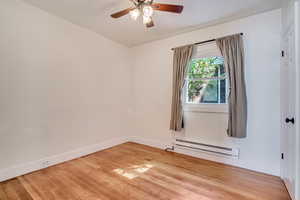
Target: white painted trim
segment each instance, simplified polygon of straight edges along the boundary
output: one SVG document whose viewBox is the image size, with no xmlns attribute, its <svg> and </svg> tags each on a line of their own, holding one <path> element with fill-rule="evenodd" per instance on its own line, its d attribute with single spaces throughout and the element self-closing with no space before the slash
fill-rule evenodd
<svg viewBox="0 0 300 200">
<path fill-rule="evenodd" d="M 172 145 L 170 145 L 160 142 L 153 140 L 146 139 L 142 138 L 140 138 L 137 136 L 131 136 L 130 138 L 129 136 L 129 141 L 132 142 L 139 143 L 137 144 L 142 144 L 153 147 L 161 149 L 163 149 L 163 150 L 171 146 Z"/>
<path fill-rule="evenodd" d="M 300 200 L 300 86 L 299 88 L 300 80 L 300 4 L 299 0 L 295 0 L 295 32 L 296 52 L 296 80 L 296 117 L 295 115 L 296 123 L 296 169 L 296 173 L 295 182 L 296 180 L 295 187 L 296 191 L 295 192 L 295 198 L 296 200 Z"/>
<path fill-rule="evenodd" d="M 184 104 L 183 108 L 184 112 L 192 112 L 209 113 L 221 113 L 228 114 L 228 104 Z"/>
<path fill-rule="evenodd" d="M 120 144 L 124 143 L 128 141 L 127 138 L 123 137 L 125 138 L 118 138 L 112 139 L 96 144 L 88 146 L 67 152 L 42 159 L 26 163 L 20 165 L 12 166 L 8 168 L 1 170 L 0 171 L 0 182 L 3 181 L 11 179 L 25 174 L 52 166 L 61 163 L 78 158 L 83 156 L 103 150 Z"/>
</svg>

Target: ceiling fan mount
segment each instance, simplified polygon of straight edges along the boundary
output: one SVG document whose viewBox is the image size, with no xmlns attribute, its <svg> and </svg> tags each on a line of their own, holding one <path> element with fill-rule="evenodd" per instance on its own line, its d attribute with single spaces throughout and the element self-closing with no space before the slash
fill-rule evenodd
<svg viewBox="0 0 300 200">
<path fill-rule="evenodd" d="M 143 23 L 149 28 L 154 26 L 153 18 L 152 17 L 154 10 L 167 12 L 176 13 L 180 14 L 181 13 L 183 9 L 182 5 L 162 4 L 158 3 L 154 3 L 153 0 L 128 0 L 133 3 L 133 7 L 120 11 L 111 15 L 112 18 L 118 18 L 128 14 L 129 13 L 132 19 L 136 20 L 142 13 L 143 17 Z"/>
<path fill-rule="evenodd" d="M 146 4 L 149 5 L 151 5 L 153 2 L 153 0 L 129 0 L 137 7 L 139 7 Z"/>
</svg>

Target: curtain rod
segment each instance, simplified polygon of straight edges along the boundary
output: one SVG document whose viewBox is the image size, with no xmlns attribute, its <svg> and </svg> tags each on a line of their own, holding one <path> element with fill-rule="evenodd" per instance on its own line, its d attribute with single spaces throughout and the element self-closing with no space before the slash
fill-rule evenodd
<svg viewBox="0 0 300 200">
<path fill-rule="evenodd" d="M 215 39 L 210 39 L 212 40 L 208 40 L 195 43 L 192 45 L 198 45 L 207 43 L 212 42 L 217 40 Z M 241 35 L 243 35 L 243 33 L 238 33 Z M 174 48 L 170 49 L 172 50 L 176 49 Z"/>
</svg>

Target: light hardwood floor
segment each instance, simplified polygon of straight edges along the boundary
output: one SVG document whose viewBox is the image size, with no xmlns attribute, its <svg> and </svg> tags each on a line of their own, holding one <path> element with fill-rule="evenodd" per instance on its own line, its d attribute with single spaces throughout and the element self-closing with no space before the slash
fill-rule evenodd
<svg viewBox="0 0 300 200">
<path fill-rule="evenodd" d="M 156 200 L 162 199 L 183 200 L 286 200 L 290 199 L 282 182 L 278 177 L 271 176 L 213 162 L 194 158 L 174 153 L 167 152 L 154 148 L 134 143 L 127 143 L 61 164 L 16 178 L 5 182 L 0 183 L 0 200 L 33 200 L 49 199 L 68 200 Z"/>
</svg>

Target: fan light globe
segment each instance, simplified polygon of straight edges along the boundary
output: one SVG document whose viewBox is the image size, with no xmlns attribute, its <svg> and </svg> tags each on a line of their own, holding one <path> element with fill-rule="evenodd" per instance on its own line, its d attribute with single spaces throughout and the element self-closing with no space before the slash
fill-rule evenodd
<svg viewBox="0 0 300 200">
<path fill-rule="evenodd" d="M 148 24 L 152 21 L 151 17 L 145 16 L 144 14 L 143 19 L 143 24 Z"/>
<path fill-rule="evenodd" d="M 137 19 L 140 15 L 140 10 L 136 8 L 137 9 L 135 9 L 131 11 L 130 10 L 130 15 L 133 20 L 137 20 Z"/>
<path fill-rule="evenodd" d="M 146 17 L 151 17 L 153 14 L 153 8 L 151 6 L 147 5 L 143 7 L 143 15 Z"/>
</svg>

